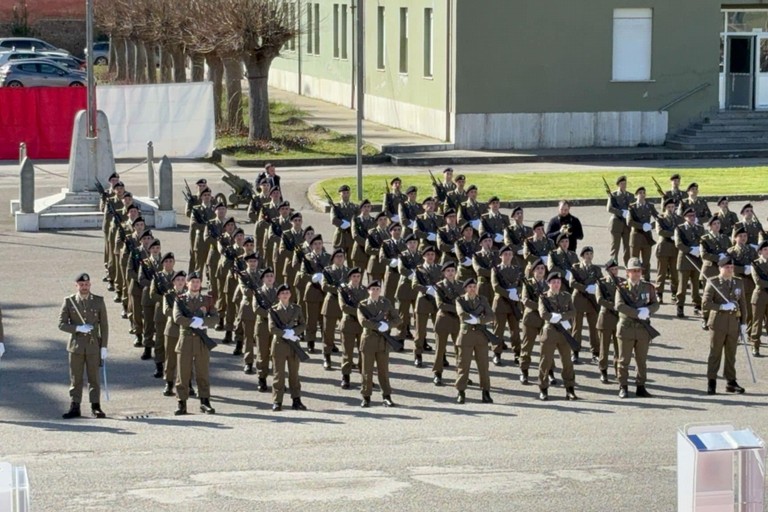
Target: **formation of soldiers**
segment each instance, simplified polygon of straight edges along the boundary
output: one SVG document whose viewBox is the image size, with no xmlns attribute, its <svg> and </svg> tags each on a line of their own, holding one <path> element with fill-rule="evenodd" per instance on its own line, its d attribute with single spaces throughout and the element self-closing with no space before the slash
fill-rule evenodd
<svg viewBox="0 0 768 512">
<path fill-rule="evenodd" d="M 223 331 L 223 343 L 234 345 L 233 354 L 243 358 L 243 372 L 257 375 L 258 390 L 265 393 L 271 367 L 273 411 L 282 410 L 286 376 L 293 409 L 302 410 L 300 364 L 311 353 L 322 351 L 323 367 L 330 372 L 340 356 L 341 388 L 349 389 L 354 368 L 361 372 L 362 407 L 370 406 L 375 368 L 384 406 L 394 406 L 388 368 L 390 350 L 403 351 L 406 340 L 411 340 L 415 368 L 425 367 L 424 353 L 434 353 L 431 370 L 435 386 L 444 386 L 444 371 L 455 364 L 457 403 L 465 403 L 471 363 L 477 364 L 482 402 L 492 403 L 488 364 L 503 365 L 508 352 L 523 385 L 538 384 L 540 400 L 547 400 L 549 388 L 559 384 L 554 373 L 558 351 L 566 399 L 577 400 L 574 365 L 581 364 L 584 330 L 602 383 L 610 384 L 609 366 L 618 382 L 620 398 L 629 396 L 629 367 L 634 356 L 636 397 L 648 397 L 646 360 L 651 340 L 659 334 L 650 323 L 669 284 L 679 317 L 684 317 L 689 287 L 694 310 L 710 333 L 707 393 L 714 394 L 723 355 L 727 392 L 744 393 L 736 380 L 735 363 L 737 341 L 748 334 L 754 356 L 759 356 L 762 327 L 768 317 L 768 237 L 749 204 L 737 215 L 728 209 L 728 198 L 721 198 L 713 215 L 694 182 L 682 192 L 679 175 L 671 176 L 671 189 L 663 192 L 660 214 L 647 199 L 644 186 L 629 194 L 626 177 L 620 177 L 607 202 L 612 257 L 601 267 L 594 263 L 594 251 L 589 245 L 573 252 L 575 217 L 570 216 L 567 202 L 562 202 L 557 231 L 546 232 L 543 220 L 526 226 L 522 207 L 502 214 L 498 196 L 480 203 L 477 188 L 448 168 L 434 185 L 434 195 L 417 200 L 418 190 L 391 178 L 379 214 L 372 214 L 372 202 L 352 203 L 348 186 L 339 187 L 339 201 L 329 200 L 333 250 L 326 251 L 323 236 L 307 225 L 267 176 L 260 177 L 247 214 L 256 228 L 248 235 L 222 203 L 214 204 L 206 179 L 196 182 L 197 190 L 185 192 L 189 231 L 189 269 L 176 270 L 176 259 L 147 228 L 125 187 L 114 174 L 103 197 L 106 280 L 121 305 L 143 359 L 155 359 L 155 377 L 165 380 L 164 395 L 178 397 L 177 414 L 186 414 L 188 397 L 198 395 L 202 413 L 215 413 L 210 401 L 209 352 L 214 343 L 208 331 Z M 62 307 L 61 329 L 73 334 L 72 350 L 83 348 L 84 360 L 73 362 L 71 415 L 79 415 L 83 365 L 94 364 L 94 349 L 87 349 L 101 305 L 82 292 L 80 288 Z M 530 376 L 533 349 L 539 341 L 538 375 Z M 92 400 L 98 400 L 98 381 L 87 368 Z M 658 272 L 655 284 L 650 283 L 651 256 L 655 251 Z M 449 338 L 457 354 L 453 363 L 447 358 Z M 76 303 L 95 318 L 78 318 Z M 106 359 L 106 324 L 102 329 L 102 357 Z M 434 349 L 426 338 L 430 324 L 434 333 Z M 627 278 L 618 276 L 622 259 Z"/>
</svg>

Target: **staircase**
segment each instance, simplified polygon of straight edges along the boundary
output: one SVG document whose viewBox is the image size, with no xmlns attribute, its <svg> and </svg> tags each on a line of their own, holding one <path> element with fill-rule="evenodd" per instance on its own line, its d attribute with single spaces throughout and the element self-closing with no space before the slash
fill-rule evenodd
<svg viewBox="0 0 768 512">
<path fill-rule="evenodd" d="M 695 151 L 722 150 L 768 149 L 768 112 L 748 111 L 719 111 L 700 122 L 694 124 L 672 135 L 667 135 L 666 146 L 671 149 Z"/>
</svg>

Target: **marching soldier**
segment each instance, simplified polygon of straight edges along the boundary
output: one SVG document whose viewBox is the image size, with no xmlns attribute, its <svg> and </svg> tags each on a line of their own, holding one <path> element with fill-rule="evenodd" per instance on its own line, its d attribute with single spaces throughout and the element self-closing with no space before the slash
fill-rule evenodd
<svg viewBox="0 0 768 512">
<path fill-rule="evenodd" d="M 598 361 L 600 350 L 600 343 L 597 328 L 597 324 L 600 308 L 597 303 L 596 297 L 598 284 L 602 276 L 600 268 L 592 263 L 594 254 L 592 247 L 586 246 L 580 250 L 581 261 L 573 265 L 569 285 L 573 289 L 572 296 L 575 313 L 574 326 L 572 334 L 581 346 L 584 316 L 587 320 L 589 339 L 593 363 Z M 576 353 L 574 362 L 578 361 L 578 353 Z"/>
<path fill-rule="evenodd" d="M 406 250 L 407 246 L 404 240 L 401 236 L 402 232 L 402 226 L 396 222 L 389 225 L 388 230 L 392 237 L 384 241 L 379 252 L 379 262 L 386 266 L 384 281 L 384 294 L 387 299 L 394 303 L 400 279 L 399 266 L 399 260 L 400 254 Z"/>
<path fill-rule="evenodd" d="M 650 281 L 650 269 L 652 248 L 656 243 L 652 235 L 653 228 L 652 224 L 654 219 L 658 217 L 655 207 L 650 203 L 646 201 L 646 191 L 645 187 L 639 187 L 635 193 L 636 201 L 630 205 L 629 210 L 630 213 L 627 222 L 630 229 L 630 247 L 632 258 L 640 258 L 643 264 L 644 272 L 643 271 L 644 280 Z"/>
<path fill-rule="evenodd" d="M 493 244 L 493 239 L 491 233 L 485 233 L 479 237 L 480 246 L 478 251 L 474 253 L 473 260 L 473 267 L 479 281 L 478 292 L 482 296 L 490 303 L 493 299 L 493 287 L 491 283 L 491 276 L 492 268 L 500 262 L 499 258 L 495 251 L 492 250 Z"/>
<path fill-rule="evenodd" d="M 135 232 L 139 233 L 134 238 L 141 234 L 145 228 L 143 219 L 140 215 L 140 211 L 137 205 L 132 204 L 125 208 L 125 215 L 119 212 L 124 210 L 118 210 L 118 223 L 113 222 L 110 228 L 110 243 L 113 253 L 109 264 L 114 266 L 114 273 L 115 277 L 114 284 L 115 291 L 114 302 L 123 304 L 123 311 L 126 312 L 127 302 L 127 285 L 125 273 L 127 269 L 127 260 L 128 254 L 124 251 L 125 245 L 125 240 L 121 240 L 117 224 L 119 224 L 123 232 L 128 236 L 133 236 Z M 137 220 L 141 223 L 140 227 L 134 231 L 134 224 Z M 123 318 L 128 317 L 124 314 Z"/>
<path fill-rule="evenodd" d="M 413 234 L 405 236 L 406 250 L 400 254 L 398 270 L 400 275 L 400 280 L 395 294 L 399 304 L 399 315 L 402 321 L 399 331 L 400 337 L 404 339 L 414 339 L 410 330 L 411 320 L 411 309 L 415 308 L 415 304 L 417 297 L 417 293 L 412 286 L 412 278 L 414 277 L 416 268 L 423 263 L 423 258 L 421 254 L 417 252 L 418 243 Z"/>
<path fill-rule="evenodd" d="M 306 305 L 304 298 L 304 291 L 307 285 L 310 281 L 311 274 L 307 274 L 303 272 L 304 265 L 303 261 L 312 251 L 311 242 L 315 237 L 314 229 L 311 225 L 304 229 L 303 242 L 297 251 L 292 261 L 292 265 L 296 268 L 296 275 L 293 281 L 293 288 L 291 298 L 296 303 L 301 305 L 306 319 L 308 316 Z M 285 284 L 291 284 L 289 281 Z"/>
<path fill-rule="evenodd" d="M 323 319 L 323 347 L 324 360 L 323 367 L 327 370 L 331 370 L 331 354 L 339 351 L 335 344 L 335 338 L 336 326 L 343 316 L 339 305 L 338 288 L 346 284 L 346 279 L 350 269 L 345 264 L 345 254 L 342 249 L 338 248 L 333 251 L 331 264 L 322 270 L 322 290 L 324 297 L 321 312 Z"/>
<path fill-rule="evenodd" d="M 297 281 L 306 283 L 302 297 L 307 313 L 307 317 L 304 334 L 309 352 L 314 353 L 318 327 L 323 333 L 323 320 L 321 314 L 321 310 L 324 299 L 324 295 L 321 287 L 323 278 L 322 272 L 324 268 L 330 264 L 330 255 L 324 251 L 322 235 L 318 234 L 311 240 L 311 252 L 305 256 L 307 263 L 302 265 L 301 273 L 297 277 Z"/>
<path fill-rule="evenodd" d="M 753 204 L 747 203 L 742 207 L 741 212 L 742 223 L 747 232 L 747 243 L 757 250 L 760 242 L 760 237 L 763 232 L 763 228 L 760 222 L 754 214 Z"/>
<path fill-rule="evenodd" d="M 708 323 L 710 334 L 710 350 L 708 360 L 707 377 L 708 381 L 707 390 L 708 395 L 716 395 L 716 381 L 724 353 L 725 359 L 723 367 L 723 374 L 727 382 L 726 387 L 726 392 L 740 394 L 746 391 L 737 383 L 735 366 L 736 352 L 740 336 L 746 336 L 747 328 L 746 320 L 747 310 L 745 291 L 742 280 L 734 276 L 734 265 L 732 260 L 728 257 L 719 261 L 719 275 L 713 278 L 709 278 L 705 287 L 703 301 L 704 309 L 711 312 L 708 318 Z"/>
<path fill-rule="evenodd" d="M 189 267 L 190 272 L 196 269 L 196 254 L 194 250 L 195 246 L 195 238 L 197 235 L 193 215 L 193 211 L 195 207 L 201 204 L 201 193 L 208 188 L 206 179 L 202 178 L 196 181 L 197 193 L 193 193 L 185 200 L 185 215 L 189 220 L 189 254 L 190 258 Z"/>
<path fill-rule="evenodd" d="M 154 350 L 154 358 L 156 370 L 153 376 L 156 378 L 162 378 L 164 373 L 164 367 L 166 359 L 165 348 L 164 331 L 167 318 L 163 312 L 163 294 L 161 294 L 157 287 L 158 281 L 162 282 L 165 286 L 170 287 L 174 276 L 176 272 L 174 268 L 175 264 L 175 256 L 173 252 L 168 252 L 161 258 L 160 262 L 161 268 L 157 270 L 157 277 L 150 282 L 149 287 L 149 297 L 152 304 L 152 310 L 145 313 L 145 323 L 153 322 Z M 166 292 L 169 290 L 162 290 Z"/>
<path fill-rule="evenodd" d="M 135 259 L 131 256 L 126 272 L 126 277 L 128 284 L 128 304 L 135 333 L 133 346 L 138 348 L 143 346 L 143 334 L 144 330 L 143 311 L 141 304 L 142 298 L 142 287 L 139 280 L 142 269 L 138 260 L 144 260 L 149 257 L 149 248 L 154 240 L 151 230 L 146 230 L 140 235 L 139 242 L 140 242 L 139 253 Z"/>
<path fill-rule="evenodd" d="M 619 265 L 615 259 L 610 259 L 605 266 L 606 271 L 609 275 L 603 278 L 598 282 L 597 299 L 600 309 L 597 324 L 600 340 L 600 350 L 598 364 L 601 383 L 606 384 L 610 383 L 607 372 L 610 348 L 613 347 L 613 358 L 614 376 L 618 378 L 619 374 L 618 364 L 619 358 L 619 348 L 617 334 L 617 328 L 619 321 L 619 315 L 615 307 L 615 299 L 617 284 L 623 286 L 625 279 L 618 277 Z M 672 201 L 670 198 L 665 201 Z"/>
<path fill-rule="evenodd" d="M 103 212 L 102 227 L 104 238 L 104 263 L 106 271 L 105 279 L 109 284 L 108 291 L 114 291 L 114 282 L 116 269 L 114 259 L 114 237 L 110 237 L 111 226 L 113 222 L 113 217 L 107 204 L 111 204 L 112 208 L 116 211 L 123 207 L 122 200 L 122 196 L 124 193 L 124 187 L 120 181 L 118 173 L 112 173 L 109 178 L 109 188 L 106 192 L 107 196 L 100 198 L 99 209 Z"/>
<path fill-rule="evenodd" d="M 473 265 L 474 254 L 480 249 L 478 240 L 475 237 L 475 230 L 468 221 L 461 226 L 460 237 L 454 244 L 454 249 L 458 262 L 458 272 L 457 279 L 463 282 L 470 278 L 478 278 Z"/>
<path fill-rule="evenodd" d="M 291 220 L 291 209 L 289 201 L 283 201 L 278 205 L 277 216 L 272 218 L 270 228 L 265 232 L 264 239 L 264 265 L 271 265 L 273 269 L 277 269 L 277 255 L 281 241 L 281 234 L 293 229 L 293 223 Z"/>
<path fill-rule="evenodd" d="M 383 397 L 383 403 L 385 407 L 391 407 L 395 405 L 392 400 L 388 369 L 389 362 L 388 343 L 383 336 L 389 333 L 393 327 L 397 327 L 401 320 L 397 311 L 389 300 L 381 295 L 381 283 L 376 280 L 368 284 L 369 297 L 359 303 L 357 314 L 358 321 L 363 328 L 360 350 L 362 381 L 361 393 L 363 397 L 361 407 L 369 407 L 372 392 L 374 363 L 377 370 L 379 384 Z"/>
<path fill-rule="evenodd" d="M 91 281 L 88 274 L 82 273 L 75 278 L 77 293 L 65 298 L 59 316 L 59 330 L 71 335 L 68 343 L 70 384 L 69 393 L 71 399 L 70 410 L 62 416 L 67 419 L 81 416 L 80 407 L 82 401 L 83 371 L 87 376 L 92 413 L 94 417 L 105 418 L 105 413 L 101 410 L 100 403 L 99 367 L 107 358 L 108 334 L 108 322 L 106 306 L 103 297 L 90 293 Z"/>
<path fill-rule="evenodd" d="M 617 190 L 611 193 L 607 203 L 607 211 L 612 215 L 609 222 L 609 226 L 611 238 L 611 245 L 610 254 L 612 258 L 619 260 L 619 252 L 622 244 L 624 249 L 623 258 L 625 266 L 630 257 L 630 249 L 629 245 L 630 233 L 630 229 L 627 223 L 630 205 L 633 201 L 633 195 L 626 191 L 627 184 L 627 180 L 626 176 L 619 176 L 616 181 Z"/>
<path fill-rule="evenodd" d="M 571 289 L 569 284 L 572 278 L 572 268 L 580 260 L 574 251 L 569 250 L 570 241 L 566 233 L 561 233 L 556 240 L 557 249 L 550 253 L 548 264 L 548 268 L 550 272 L 554 271 L 559 272 L 563 279 L 561 285 L 563 291 L 570 293 Z"/>
<path fill-rule="evenodd" d="M 338 300 L 343 316 L 340 327 L 343 350 L 341 370 L 342 374 L 341 389 L 350 389 L 350 377 L 354 363 L 354 354 L 355 348 L 359 351 L 363 329 L 357 317 L 357 308 L 362 301 L 368 298 L 367 289 L 361 285 L 362 273 L 360 269 L 356 267 L 348 271 L 347 278 L 348 284 L 339 289 L 339 295 Z"/>
<path fill-rule="evenodd" d="M 456 183 L 453 179 L 454 170 L 449 167 L 442 170 L 443 178 L 439 185 L 445 192 L 447 194 L 457 189 Z M 435 189 L 435 194 L 438 195 L 438 189 L 437 185 L 433 184 L 433 188 Z M 447 205 L 441 204 L 441 208 L 447 208 Z"/>
<path fill-rule="evenodd" d="M 689 208 L 693 208 L 696 218 L 696 224 L 703 224 L 711 220 L 712 214 L 705 200 L 698 197 L 698 184 L 694 182 L 687 187 L 686 192 L 688 197 L 681 200 L 678 209 L 678 214 L 681 214 Z"/>
<path fill-rule="evenodd" d="M 697 267 L 701 266 L 701 239 L 704 234 L 704 228 L 696 223 L 696 214 L 693 208 L 687 207 L 683 212 L 684 223 L 677 226 L 675 230 L 675 245 L 678 250 L 677 265 L 678 277 L 677 300 L 677 318 L 685 318 L 684 309 L 686 292 L 690 281 L 694 314 L 701 314 L 701 296 L 699 290 L 699 279 Z"/>
<path fill-rule="evenodd" d="M 674 174 L 669 178 L 670 184 L 670 190 L 665 192 L 663 199 L 664 203 L 669 199 L 671 199 L 676 209 L 682 201 L 686 196 L 686 193 L 680 189 L 681 178 L 680 174 Z"/>
<path fill-rule="evenodd" d="M 272 223 L 275 222 L 280 215 L 280 207 L 283 202 L 280 188 L 276 186 L 272 186 L 269 190 L 269 201 L 262 203 L 261 210 L 261 219 L 256 223 L 255 232 L 255 236 L 257 244 L 265 262 L 265 265 L 269 265 L 267 256 L 273 256 L 267 253 L 270 240 L 272 236 Z"/>
<path fill-rule="evenodd" d="M 278 304 L 278 288 L 275 288 L 275 273 L 271 268 L 267 267 L 260 272 L 261 286 L 253 297 L 252 308 L 256 316 L 255 335 L 255 347 L 246 345 L 244 373 L 253 373 L 254 347 L 256 351 L 256 363 L 258 383 L 258 392 L 267 392 L 267 380 L 270 362 L 273 358 L 270 328 L 269 309 Z"/>
<path fill-rule="evenodd" d="M 154 340 L 155 332 L 154 312 L 157 300 L 151 294 L 151 288 L 152 280 L 150 279 L 151 273 L 160 271 L 162 262 L 161 245 L 160 240 L 156 239 L 151 242 L 149 249 L 149 254 L 143 263 L 146 269 L 142 268 L 141 272 L 139 272 L 138 280 L 141 291 L 141 297 L 140 301 L 143 321 L 143 338 L 142 336 L 144 350 L 141 356 L 141 360 L 148 360 L 152 358 L 152 347 L 157 348 Z"/>
<path fill-rule="evenodd" d="M 448 192 L 448 196 L 446 200 L 446 205 L 450 208 L 457 210 L 457 213 L 462 203 L 464 203 L 467 199 L 467 194 L 464 188 L 466 181 L 464 174 L 459 174 L 455 180 L 456 188 Z"/>
<path fill-rule="evenodd" d="M 730 239 L 732 235 L 733 228 L 739 221 L 737 214 L 734 212 L 729 210 L 729 201 L 727 197 L 720 197 L 717 202 L 718 210 L 715 214 L 719 216 L 721 223 L 720 231 Z"/>
<path fill-rule="evenodd" d="M 434 376 L 433 383 L 437 386 L 443 386 L 442 376 L 443 369 L 449 367 L 447 363 L 447 345 L 449 336 L 455 347 L 460 328 L 460 324 L 455 304 L 456 298 L 463 294 L 463 284 L 456 280 L 457 266 L 453 261 L 444 262 L 441 268 L 443 279 L 436 286 L 436 301 L 438 310 L 434 326 L 435 330 L 436 350 L 432 371 Z"/>
<path fill-rule="evenodd" d="M 209 366 L 210 360 L 210 351 L 203 341 L 198 333 L 202 327 L 213 327 L 216 323 L 218 314 L 208 298 L 201 295 L 202 282 L 200 274 L 194 272 L 188 275 L 188 291 L 177 300 L 173 309 L 173 320 L 180 327 L 179 340 L 176 348 L 178 373 L 176 381 L 176 386 L 178 402 L 175 415 L 187 415 L 187 401 L 190 394 L 189 384 L 191 380 L 193 366 L 200 400 L 200 411 L 206 414 L 214 414 L 216 410 L 211 407 L 210 400 Z"/>
<path fill-rule="evenodd" d="M 524 211 L 522 207 L 517 206 L 512 209 L 510 225 L 504 230 L 504 244 L 511 246 L 514 254 L 514 264 L 524 269 L 526 265 L 525 256 L 525 240 L 533 236 L 533 230 L 529 227 L 524 225 Z"/>
<path fill-rule="evenodd" d="M 269 317 L 269 331 L 272 336 L 272 343 L 271 348 L 273 368 L 273 403 L 272 410 L 277 412 L 282 410 L 282 403 L 285 390 L 285 368 L 288 367 L 288 378 L 293 410 L 306 410 L 306 406 L 302 403 L 300 395 L 301 387 L 299 376 L 300 361 L 296 352 L 284 340 L 298 341 L 306 326 L 301 308 L 296 304 L 292 303 L 290 298 L 291 292 L 290 287 L 286 284 L 282 284 L 277 289 L 278 303 L 272 307 Z"/>
<path fill-rule="evenodd" d="M 666 198 L 663 204 L 664 212 L 657 219 L 656 226 L 659 237 L 659 241 L 656 247 L 657 267 L 657 275 L 656 286 L 657 296 L 660 304 L 663 304 L 664 285 L 669 278 L 673 301 L 675 300 L 678 286 L 678 273 L 676 269 L 678 252 L 674 239 L 675 235 L 676 227 L 684 222 L 683 218 L 679 216 L 674 212 L 675 207 L 674 198 Z"/>
<path fill-rule="evenodd" d="M 235 327 L 235 318 L 239 304 L 235 302 L 234 297 L 239 285 L 237 274 L 237 267 L 240 257 L 245 253 L 242 244 L 245 238 L 244 231 L 240 228 L 236 228 L 226 240 L 219 241 L 219 252 L 223 257 L 219 259 L 219 300 L 217 306 L 219 310 L 219 315 L 223 316 L 225 335 L 223 344 L 232 344 Z"/>
<path fill-rule="evenodd" d="M 646 365 L 648 350 L 651 342 L 651 338 L 648 332 L 639 322 L 649 321 L 650 315 L 658 311 L 659 305 L 656 298 L 655 289 L 651 283 L 642 280 L 643 265 L 638 258 L 632 258 L 627 267 L 627 281 L 621 285 L 624 293 L 617 289 L 615 297 L 615 308 L 620 318 L 618 328 L 619 358 L 619 381 L 620 387 L 619 398 L 628 398 L 628 380 L 629 366 L 634 353 L 636 369 L 636 396 L 646 398 L 653 396 L 646 389 Z"/>
<path fill-rule="evenodd" d="M 350 195 L 350 187 L 347 185 L 342 185 L 338 190 L 340 197 L 340 201 L 336 205 L 336 209 L 340 212 L 341 216 L 337 216 L 332 209 L 331 214 L 331 222 L 336 228 L 334 233 L 333 244 L 334 249 L 341 248 L 346 256 L 348 265 L 352 265 L 351 257 L 354 240 L 353 234 L 351 229 L 353 220 L 358 212 L 358 206 L 349 201 Z"/>
<path fill-rule="evenodd" d="M 548 291 L 539 295 L 539 315 L 544 321 L 541 337 L 541 358 L 539 366 L 539 386 L 540 390 L 539 399 L 543 401 L 548 400 L 548 388 L 550 384 L 550 372 L 554 367 L 554 356 L 555 350 L 559 351 L 562 367 L 562 376 L 566 391 L 566 399 L 570 401 L 578 398 L 575 393 L 575 376 L 573 364 L 570 357 L 571 349 L 562 333 L 558 330 L 557 325 L 566 331 L 571 329 L 570 321 L 574 318 L 574 310 L 570 294 L 561 290 L 562 278 L 561 274 L 557 272 L 551 272 L 547 277 Z"/>
<path fill-rule="evenodd" d="M 417 188 L 411 185 L 406 191 L 406 197 L 399 207 L 399 218 L 404 227 L 404 236 L 407 236 L 415 232 L 417 225 L 416 219 L 422 212 L 422 206 L 416 202 L 417 192 Z"/>
<path fill-rule="evenodd" d="M 369 231 L 373 229 L 377 225 L 376 221 L 370 214 L 372 206 L 368 199 L 364 199 L 360 206 L 360 215 L 354 218 L 353 224 L 354 226 L 354 242 L 352 250 L 351 260 L 353 265 L 361 269 L 367 268 L 369 259 L 369 255 L 365 252 L 365 248 Z"/>
<path fill-rule="evenodd" d="M 747 244 L 747 239 L 748 235 L 743 225 L 738 225 L 733 231 L 735 244 L 727 250 L 727 255 L 732 259 L 734 266 L 734 272 L 735 276 L 742 280 L 746 300 L 750 301 L 755 288 L 755 283 L 752 277 L 753 269 L 753 263 L 758 257 L 757 251 Z M 753 314 L 749 302 L 747 302 L 747 312 L 745 322 L 747 326 L 751 326 Z"/>
<path fill-rule="evenodd" d="M 233 355 L 243 355 L 244 366 L 242 371 L 246 374 L 253 374 L 253 355 L 255 342 L 257 315 L 257 304 L 254 296 L 259 290 L 262 280 L 262 271 L 258 269 L 258 256 L 254 253 L 242 257 L 248 268 L 242 273 L 238 275 L 238 286 L 233 301 L 238 305 L 237 320 L 238 324 L 242 324 L 243 340 L 237 342 Z M 274 272 L 270 272 L 272 276 L 274 282 Z M 268 266 L 265 270 L 273 271 Z"/>
<path fill-rule="evenodd" d="M 216 214 L 215 210 L 211 204 L 211 189 L 205 188 L 200 191 L 199 200 L 201 203 L 193 207 L 190 213 L 190 232 L 192 252 L 193 256 L 190 260 L 189 272 L 194 271 L 203 276 L 208 257 L 208 253 L 213 243 L 204 236 L 207 223 L 215 218 Z M 212 281 L 209 268 L 208 278 L 209 282 Z"/>
<path fill-rule="evenodd" d="M 186 291 L 186 272 L 182 271 L 176 271 L 171 280 L 172 288 L 160 303 L 160 307 L 164 323 L 162 332 L 165 346 L 165 350 L 164 371 L 163 376 L 166 385 L 163 391 L 164 396 L 174 396 L 174 384 L 177 377 L 177 356 L 176 349 L 178 342 L 180 330 L 179 325 L 174 321 L 173 310 L 176 299 L 181 297 Z M 190 385 L 190 396 L 192 396 L 192 388 Z"/>
<path fill-rule="evenodd" d="M 388 217 L 392 223 L 400 223 L 401 219 L 399 215 L 401 204 L 405 202 L 407 199 L 406 195 L 401 192 L 401 187 L 402 183 L 399 177 L 395 177 L 390 182 L 390 190 L 384 194 L 382 211 L 387 214 Z"/>
<path fill-rule="evenodd" d="M 499 211 L 500 199 L 496 196 L 492 196 L 488 202 L 488 209 L 487 213 L 483 214 L 481 218 L 480 235 L 488 233 L 492 236 L 494 247 L 499 250 L 504 244 L 504 233 L 510 223 L 509 217 Z"/>
<path fill-rule="evenodd" d="M 367 255 L 367 267 L 361 267 L 367 270 L 369 281 L 378 280 L 383 282 L 388 265 L 379 258 L 382 246 L 390 238 L 390 234 L 387 228 L 388 218 L 386 212 L 380 212 L 375 218 L 376 226 L 367 233 L 364 249 Z"/>
<path fill-rule="evenodd" d="M 474 230 L 479 232 L 480 231 L 482 215 L 486 213 L 487 207 L 477 201 L 478 190 L 475 185 L 470 185 L 467 189 L 467 197 L 465 201 L 460 204 L 459 211 L 459 218 L 458 222 L 462 224 L 467 223 L 471 224 Z"/>
<path fill-rule="evenodd" d="M 488 353 L 488 339 L 480 330 L 486 324 L 494 321 L 494 315 L 490 305 L 486 298 L 479 294 L 477 284 L 474 279 L 469 279 L 463 283 L 465 294 L 456 298 L 456 311 L 461 323 L 460 333 L 456 342 L 457 352 L 457 375 L 455 386 L 458 392 L 457 403 L 461 404 L 465 403 L 465 392 L 469 378 L 469 372 L 472 360 L 474 359 L 477 367 L 483 403 L 493 403 L 490 393 L 490 383 Z"/>
<path fill-rule="evenodd" d="M 520 329 L 520 321 L 522 314 L 520 307 L 520 283 L 523 278 L 523 269 L 514 264 L 512 246 L 506 245 L 501 248 L 499 255 L 501 260 L 492 270 L 491 281 L 494 292 L 493 307 L 495 314 L 495 325 L 494 334 L 498 337 L 503 339 L 505 328 L 509 328 L 511 344 L 514 356 L 514 364 L 518 365 L 521 350 Z M 503 349 L 503 344 L 494 348 L 493 364 L 501 366 L 501 356 Z"/>
<path fill-rule="evenodd" d="M 719 215 L 715 215 L 708 221 L 709 231 L 701 237 L 701 255 L 703 263 L 701 269 L 703 274 L 707 277 L 714 277 L 719 273 L 717 265 L 718 261 L 727 257 L 727 250 L 731 245 L 729 236 L 722 232 L 721 227 L 721 221 Z"/>
<path fill-rule="evenodd" d="M 455 252 L 455 243 L 461 236 L 461 231 L 457 224 L 457 216 L 455 210 L 451 208 L 446 208 L 444 212 L 445 225 L 439 229 L 437 235 L 438 245 L 438 249 L 441 255 L 441 264 L 449 261 L 458 262 L 457 256 Z"/>
<path fill-rule="evenodd" d="M 545 294 L 548 290 L 548 285 L 545 279 L 546 271 L 546 265 L 539 259 L 532 266 L 532 277 L 523 279 L 523 293 L 521 301 L 525 308 L 522 319 L 523 327 L 520 361 L 521 376 L 519 381 L 524 385 L 529 385 L 529 370 L 531 362 L 531 358 L 536 339 L 544 326 L 544 322 L 539 313 L 538 308 L 540 295 Z M 550 377 L 549 384 L 553 384 L 554 379 Z"/>
<path fill-rule="evenodd" d="M 436 284 L 441 280 L 442 274 L 440 266 L 435 263 L 437 253 L 433 247 L 427 246 L 422 252 L 423 262 L 415 269 L 411 284 L 413 291 L 417 293 L 415 308 L 415 319 L 416 334 L 414 352 L 414 365 L 418 368 L 422 368 L 422 355 L 424 351 L 431 351 L 426 339 L 427 325 L 430 319 L 435 329 L 437 310 L 436 298 L 437 294 Z"/>
<path fill-rule="evenodd" d="M 232 217 L 226 218 L 227 208 L 223 203 L 218 203 L 215 207 L 215 218 L 209 222 L 204 231 L 203 237 L 208 246 L 207 251 L 208 256 L 206 263 L 211 292 L 218 298 L 222 292 L 220 284 L 218 268 L 219 268 L 220 252 L 219 241 L 226 238 L 229 234 L 233 232 L 236 226 L 235 219 Z M 223 330 L 223 325 L 224 319 L 220 317 L 220 325 L 217 325 L 217 330 Z M 200 255 L 198 255 L 198 263 L 200 260 Z"/>
<path fill-rule="evenodd" d="M 276 276 L 281 276 L 281 282 L 294 284 L 299 267 L 300 261 L 295 259 L 296 252 L 296 248 L 300 248 L 304 241 L 303 217 L 300 212 L 295 212 L 290 215 L 291 228 L 283 233 L 280 243 L 279 249 L 275 257 L 275 264 L 274 271 Z M 296 301 L 299 297 L 291 297 Z"/>
<path fill-rule="evenodd" d="M 422 250 L 428 246 L 435 247 L 438 245 L 438 231 L 445 223 L 443 216 L 435 213 L 435 199 L 431 197 L 427 197 L 422 201 L 423 213 L 418 216 L 419 220 L 414 231 L 415 236 L 420 240 L 420 244 L 419 249 Z"/>
<path fill-rule="evenodd" d="M 544 222 L 540 220 L 534 223 L 532 227 L 533 231 L 533 235 L 524 243 L 525 247 L 524 256 L 527 263 L 526 268 L 526 275 L 532 275 L 533 267 L 539 260 L 548 267 L 550 254 L 556 249 L 555 242 L 545 235 L 544 226 Z"/>
<path fill-rule="evenodd" d="M 751 297 L 752 321 L 750 328 L 750 338 L 753 348 L 753 354 L 758 357 L 760 356 L 760 341 L 763 323 L 768 316 L 768 241 L 764 241 L 758 247 L 758 252 L 759 256 L 752 264 L 752 278 L 754 282 L 754 290 Z"/>
</svg>

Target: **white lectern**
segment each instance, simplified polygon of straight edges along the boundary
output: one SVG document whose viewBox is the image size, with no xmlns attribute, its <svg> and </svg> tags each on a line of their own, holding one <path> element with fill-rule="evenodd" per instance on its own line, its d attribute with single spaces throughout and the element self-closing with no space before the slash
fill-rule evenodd
<svg viewBox="0 0 768 512">
<path fill-rule="evenodd" d="M 733 425 L 688 426 L 678 431 L 678 512 L 762 512 L 764 503 L 765 461 L 766 450 L 764 442 L 750 429 L 737 430 Z"/>
<path fill-rule="evenodd" d="M 0 511 L 17 512 L 27 512 L 30 510 L 29 489 L 26 466 L 14 466 L 10 463 L 0 462 Z"/>
</svg>

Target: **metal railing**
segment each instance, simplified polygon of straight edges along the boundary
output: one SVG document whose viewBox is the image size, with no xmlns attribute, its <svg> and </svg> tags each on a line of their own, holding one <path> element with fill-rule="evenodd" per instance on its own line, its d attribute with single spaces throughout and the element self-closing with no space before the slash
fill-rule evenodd
<svg viewBox="0 0 768 512">
<path fill-rule="evenodd" d="M 679 103 L 693 95 L 707 88 L 711 85 L 708 81 L 699 85 L 685 93 L 679 96 L 663 106 L 658 109 L 659 113 L 667 110 L 678 103 Z"/>
</svg>

